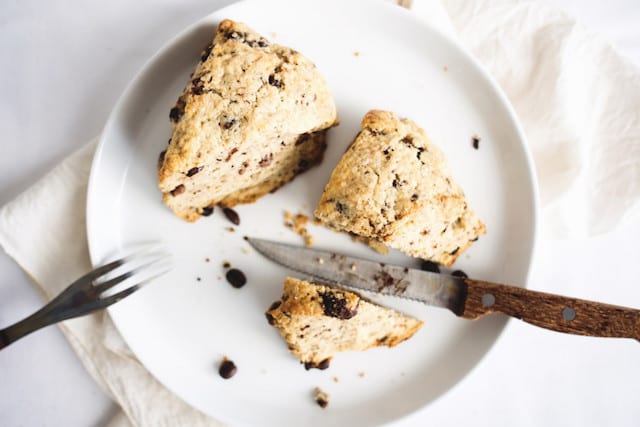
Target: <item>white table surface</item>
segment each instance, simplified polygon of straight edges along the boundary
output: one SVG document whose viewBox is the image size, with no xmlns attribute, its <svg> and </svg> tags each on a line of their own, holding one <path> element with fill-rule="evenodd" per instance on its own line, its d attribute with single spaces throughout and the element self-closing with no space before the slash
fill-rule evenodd
<svg viewBox="0 0 640 427">
<path fill-rule="evenodd" d="M 3 139 L 0 160 L 0 205 L 8 202 L 90 138 L 99 133 L 115 101 L 132 76 L 157 49 L 188 24 L 231 1 L 199 0 L 116 0 L 100 2 L 57 0 L 4 1 L 0 9 L 0 133 Z M 640 344 L 631 340 L 593 339 L 549 332 L 512 320 L 491 352 L 464 381 L 424 411 L 403 421 L 401 425 L 436 425 L 529 426 L 640 425 Z M 53 327 L 38 332 L 0 352 L 0 426 L 105 426 L 118 407 L 94 384 L 57 328 Z M 640 307 L 640 248 L 640 224 L 631 224 L 598 238 L 576 241 L 540 241 L 529 287 L 622 305 Z M 620 50 L 640 64 L 640 4 L 635 0 L 580 0 L 544 1 L 563 8 L 611 40 Z M 13 322 L 41 307 L 42 300 L 20 268 L 5 254 L 0 252 L 0 327 Z"/>
</svg>

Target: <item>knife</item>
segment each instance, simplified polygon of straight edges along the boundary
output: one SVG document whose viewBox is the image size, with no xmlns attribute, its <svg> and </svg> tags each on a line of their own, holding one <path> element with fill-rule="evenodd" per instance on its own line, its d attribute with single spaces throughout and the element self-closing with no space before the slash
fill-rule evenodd
<svg viewBox="0 0 640 427">
<path fill-rule="evenodd" d="M 257 251 L 271 260 L 291 269 L 308 275 L 322 282 L 342 287 L 417 300 L 426 304 L 449 309 L 457 316 L 468 319 L 476 319 L 490 313 L 502 313 L 540 327 L 561 332 L 588 336 L 630 338 L 640 341 L 640 310 L 535 291 L 513 286 L 425 271 L 381 263 L 319 250 L 255 238 L 245 238 Z"/>
</svg>

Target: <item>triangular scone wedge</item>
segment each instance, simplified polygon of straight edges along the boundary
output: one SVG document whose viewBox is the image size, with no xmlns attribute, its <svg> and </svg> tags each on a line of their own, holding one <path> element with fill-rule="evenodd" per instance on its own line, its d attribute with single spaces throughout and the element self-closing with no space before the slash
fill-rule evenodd
<svg viewBox="0 0 640 427">
<path fill-rule="evenodd" d="M 193 221 L 199 218 L 204 208 L 217 204 L 228 206 L 251 202 L 291 180 L 298 174 L 321 161 L 325 146 L 325 130 L 337 123 L 336 107 L 327 83 L 313 63 L 301 54 L 290 48 L 271 43 L 245 25 L 225 19 L 219 24 L 213 42 L 204 50 L 187 86 L 170 113 L 173 131 L 169 146 L 163 156 L 158 175 L 164 202 L 182 219 Z"/>
<path fill-rule="evenodd" d="M 376 110 L 372 110 L 363 117 L 361 131 L 347 150 L 334 170 L 314 214 L 322 224 L 337 231 L 345 231 L 366 238 L 376 240 L 410 255 L 448 266 L 481 235 L 486 234 L 485 226 L 469 206 L 462 189 L 454 180 L 443 152 L 429 141 L 424 131 L 412 121 L 398 118 L 394 113 Z"/>
<path fill-rule="evenodd" d="M 376 305 L 361 298 L 355 293 L 321 284 L 317 284 L 288 277 L 284 282 L 282 298 L 274 303 L 266 314 L 269 323 L 277 329 L 288 344 L 290 350 L 307 369 L 314 368 L 326 369 L 335 353 L 345 351 L 362 351 L 373 347 L 384 346 L 392 347 L 412 337 L 423 325 L 422 321 L 390 309 Z"/>
</svg>

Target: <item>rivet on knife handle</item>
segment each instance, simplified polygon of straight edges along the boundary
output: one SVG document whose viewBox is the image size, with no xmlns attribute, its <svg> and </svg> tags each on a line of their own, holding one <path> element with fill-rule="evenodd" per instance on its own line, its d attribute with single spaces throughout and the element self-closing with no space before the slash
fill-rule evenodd
<svg viewBox="0 0 640 427">
<path fill-rule="evenodd" d="M 640 341 L 640 310 L 539 292 L 512 286 L 496 284 L 472 279 L 464 279 L 467 286 L 467 294 L 461 316 L 470 319 L 474 319 L 490 313 L 499 312 L 537 326 L 556 331 L 586 336 L 632 338 Z"/>
</svg>

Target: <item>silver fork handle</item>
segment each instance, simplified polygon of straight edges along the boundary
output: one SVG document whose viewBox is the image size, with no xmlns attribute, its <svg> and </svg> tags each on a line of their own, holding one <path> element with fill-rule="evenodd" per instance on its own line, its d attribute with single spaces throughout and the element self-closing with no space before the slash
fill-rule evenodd
<svg viewBox="0 0 640 427">
<path fill-rule="evenodd" d="M 1 330 L 0 331 L 0 350 L 6 347 L 10 344 L 27 335 L 37 330 L 56 322 L 42 314 L 43 309 L 12 325 Z"/>
<path fill-rule="evenodd" d="M 103 308 L 108 305 L 106 300 L 97 300 L 77 305 L 76 301 L 82 300 L 88 294 L 92 293 L 91 290 L 79 289 L 72 284 L 42 308 L 36 312 L 22 320 L 10 326 L 0 330 L 0 350 L 21 338 L 37 330 L 55 323 L 77 317 L 82 316 Z"/>
</svg>

